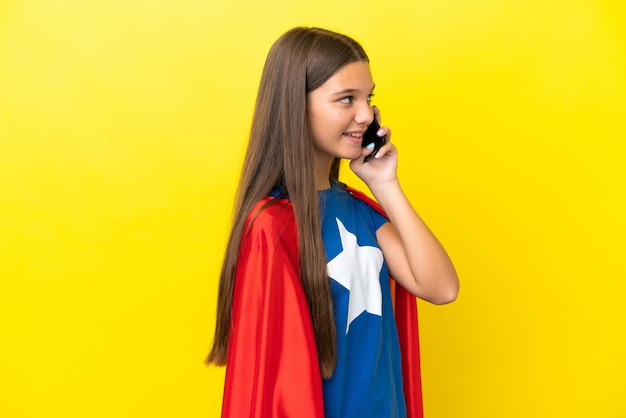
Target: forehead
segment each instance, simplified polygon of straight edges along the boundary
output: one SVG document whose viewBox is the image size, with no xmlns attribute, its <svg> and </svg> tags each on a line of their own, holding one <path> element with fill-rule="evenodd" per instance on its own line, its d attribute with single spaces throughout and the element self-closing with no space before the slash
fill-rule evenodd
<svg viewBox="0 0 626 418">
<path fill-rule="evenodd" d="M 374 87 L 374 84 L 369 65 L 367 62 L 353 62 L 342 67 L 317 89 L 322 90 L 331 94 L 335 92 L 338 92 L 346 90 L 352 90 L 360 92 L 370 93 Z"/>
</svg>

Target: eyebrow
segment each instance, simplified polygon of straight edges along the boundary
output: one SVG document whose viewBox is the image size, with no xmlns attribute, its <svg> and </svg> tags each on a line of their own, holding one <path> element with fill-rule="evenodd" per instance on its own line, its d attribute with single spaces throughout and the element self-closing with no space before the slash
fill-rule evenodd
<svg viewBox="0 0 626 418">
<path fill-rule="evenodd" d="M 331 94 L 336 95 L 350 94 L 361 91 L 359 89 L 349 88 L 347 89 L 345 89 L 334 92 Z M 370 92 L 371 92 L 375 89 L 375 85 L 371 88 Z"/>
</svg>

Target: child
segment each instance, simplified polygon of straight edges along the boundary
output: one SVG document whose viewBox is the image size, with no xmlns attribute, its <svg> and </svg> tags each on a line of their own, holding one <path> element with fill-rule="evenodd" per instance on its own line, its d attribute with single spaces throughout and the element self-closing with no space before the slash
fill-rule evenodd
<svg viewBox="0 0 626 418">
<path fill-rule="evenodd" d="M 222 417 L 312 417 L 421 417 L 421 397 L 419 375 L 419 362 L 401 352 L 389 278 L 393 277 L 399 291 L 440 305 L 455 300 L 459 287 L 456 271 L 442 246 L 416 213 L 402 191 L 397 175 L 397 151 L 388 128 L 382 126 L 377 135 L 386 139 L 384 146 L 367 162 L 363 161 L 373 150 L 361 146 L 363 133 L 374 118 L 380 122 L 380 111 L 371 105 L 374 86 L 367 55 L 359 44 L 347 36 L 317 28 L 293 28 L 278 39 L 269 52 L 262 75 L 248 147 L 238 191 L 233 226 L 224 261 L 219 288 L 216 333 L 207 362 L 227 366 Z M 385 213 L 376 204 L 338 181 L 340 159 L 350 159 L 350 168 L 365 182 Z M 415 298 L 411 296 L 405 314 L 415 316 Z M 417 343 L 415 327 L 408 335 Z"/>
</svg>

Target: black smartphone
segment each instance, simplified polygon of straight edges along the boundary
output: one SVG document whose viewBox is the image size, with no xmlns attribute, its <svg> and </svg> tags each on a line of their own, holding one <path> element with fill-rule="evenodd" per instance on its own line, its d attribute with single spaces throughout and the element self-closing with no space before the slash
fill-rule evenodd
<svg viewBox="0 0 626 418">
<path fill-rule="evenodd" d="M 368 127 L 362 138 L 362 147 L 366 147 L 373 142 L 374 144 L 373 152 L 369 154 L 364 158 L 364 162 L 366 162 L 376 154 L 385 143 L 386 137 L 380 137 L 376 134 L 380 127 L 379 123 L 374 119 Z"/>
</svg>

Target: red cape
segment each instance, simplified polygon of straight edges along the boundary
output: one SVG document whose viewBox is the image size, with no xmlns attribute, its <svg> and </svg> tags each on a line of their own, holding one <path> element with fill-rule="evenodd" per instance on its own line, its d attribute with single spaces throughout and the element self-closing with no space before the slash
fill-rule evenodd
<svg viewBox="0 0 626 418">
<path fill-rule="evenodd" d="M 299 270 L 297 232 L 294 214 L 289 201 L 282 200 L 263 209 L 255 218 L 249 217 L 247 223 L 248 232 L 242 241 L 236 275 L 222 413 L 222 418 L 324 418 L 324 412 L 321 377 L 308 304 L 298 274 Z M 395 314 L 402 356 L 403 383 L 408 418 L 423 418 L 418 328 L 416 298 L 391 280 Z M 379 205 L 361 192 L 349 189 L 354 196 L 365 201 L 384 215 Z M 265 198 L 252 211 L 253 216 L 271 198 Z"/>
</svg>

